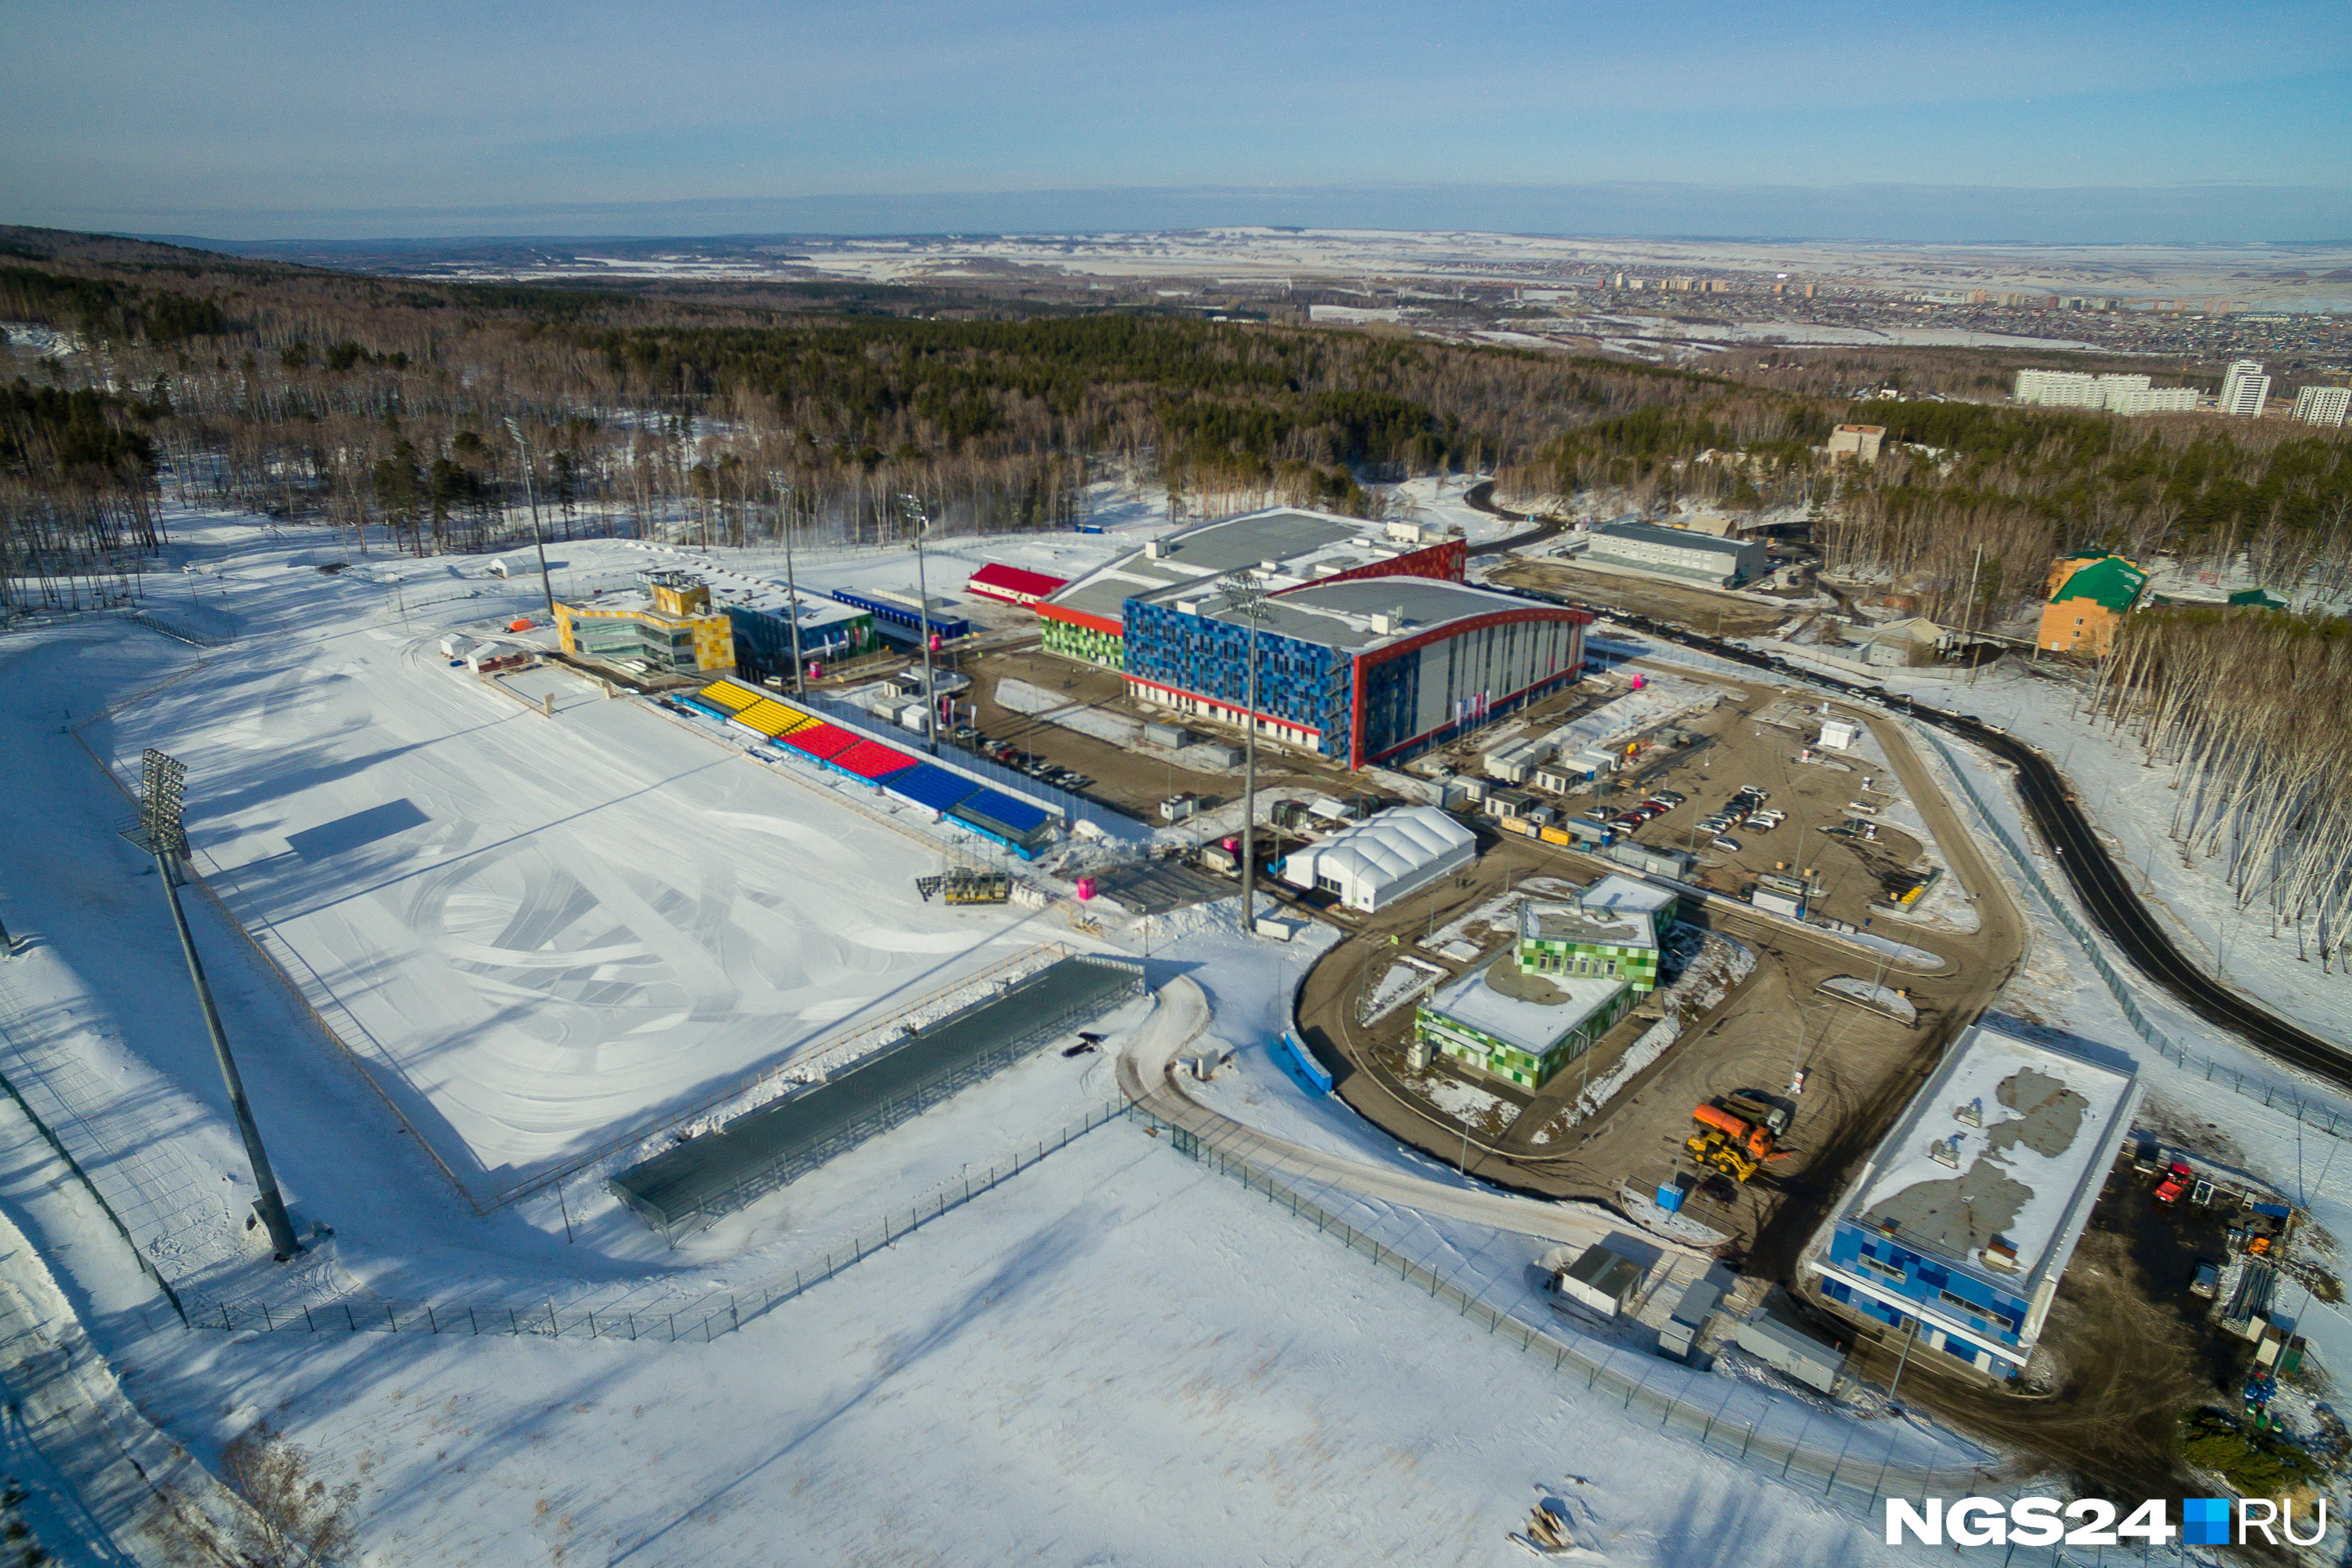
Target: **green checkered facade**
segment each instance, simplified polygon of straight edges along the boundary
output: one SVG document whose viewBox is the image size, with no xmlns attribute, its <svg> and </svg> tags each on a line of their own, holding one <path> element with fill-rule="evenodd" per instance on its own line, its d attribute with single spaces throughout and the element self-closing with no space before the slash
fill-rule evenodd
<svg viewBox="0 0 2352 1568">
<path fill-rule="evenodd" d="M 1626 946 L 1529 937 L 1520 941 L 1517 959 L 1519 969 L 1526 973 L 1548 976 L 1616 978 L 1625 981 L 1637 996 L 1654 990 L 1658 983 L 1659 950 L 1655 945 Z"/>
<path fill-rule="evenodd" d="M 1605 1005 L 1537 1055 L 1491 1036 L 1427 1004 L 1417 1009 L 1414 1027 L 1416 1039 L 1475 1069 L 1528 1089 L 1539 1089 L 1551 1076 L 1589 1051 L 1633 1005 L 1636 994 L 1629 988 L 1621 988 Z"/>
<path fill-rule="evenodd" d="M 1040 616 L 1041 646 L 1049 653 L 1119 670 L 1124 670 L 1124 637 L 1120 635 L 1049 616 Z"/>
</svg>

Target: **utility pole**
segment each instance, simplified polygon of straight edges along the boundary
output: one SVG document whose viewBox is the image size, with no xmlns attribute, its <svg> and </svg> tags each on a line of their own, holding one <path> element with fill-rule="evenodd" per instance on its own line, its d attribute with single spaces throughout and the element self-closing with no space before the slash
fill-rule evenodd
<svg viewBox="0 0 2352 1568">
<path fill-rule="evenodd" d="M 519 447 L 523 472 L 534 544 L 542 577 L 542 584 L 551 620 L 554 617 L 555 608 L 536 503 L 530 448 L 517 419 L 509 416 L 503 421 Z"/>
<path fill-rule="evenodd" d="M 1223 581 L 1228 595 L 1248 622 L 1246 696 L 1245 702 L 1245 763 L 1241 840 L 1242 901 L 1240 918 L 1242 934 L 1254 934 L 1255 742 L 1257 731 L 1257 632 L 1265 600 L 1265 585 L 1257 575 L 1245 568 L 1228 574 Z"/>
<path fill-rule="evenodd" d="M 923 551 L 924 537 L 931 524 L 921 501 L 913 493 L 902 493 L 901 502 L 916 528 L 913 544 L 919 573 L 919 616 L 924 671 L 924 700 L 926 706 L 924 735 L 928 753 L 937 757 L 937 694 L 934 683 L 932 655 L 932 635 L 929 619 L 929 604 Z"/>
<path fill-rule="evenodd" d="M 790 632 L 794 689 L 796 695 L 805 695 L 804 667 L 798 628 L 800 607 L 794 577 L 792 541 L 791 503 L 794 497 L 793 488 L 772 469 L 771 478 L 777 494 L 778 521 L 786 560 L 788 605 L 787 616 Z"/>
<path fill-rule="evenodd" d="M 175 862 L 188 852 L 182 817 L 185 764 L 152 747 L 144 754 L 144 785 L 138 835 L 155 859 L 184 953 L 247 1154 L 257 1193 L 252 1205 L 267 1230 L 274 1254 L 280 1262 L 301 1251 L 278 1188 L 178 896 Z"/>
</svg>

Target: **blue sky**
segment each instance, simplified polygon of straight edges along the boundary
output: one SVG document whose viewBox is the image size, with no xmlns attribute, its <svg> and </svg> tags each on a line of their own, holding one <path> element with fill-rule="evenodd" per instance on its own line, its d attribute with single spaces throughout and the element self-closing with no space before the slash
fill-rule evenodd
<svg viewBox="0 0 2352 1568">
<path fill-rule="evenodd" d="M 868 0 L 854 5 L 351 5 L 178 0 L 168 5 L 12 0 L 0 37 L 0 220 L 235 237 L 1095 226 L 1100 222 L 1326 221 L 1357 192 L 1393 226 L 1440 226 L 1524 212 L 1541 220 L 1491 226 L 1587 232 L 1851 234 L 1900 239 L 2352 239 L 2352 3 L 2227 4 L 1874 5 L 1091 3 Z"/>
</svg>

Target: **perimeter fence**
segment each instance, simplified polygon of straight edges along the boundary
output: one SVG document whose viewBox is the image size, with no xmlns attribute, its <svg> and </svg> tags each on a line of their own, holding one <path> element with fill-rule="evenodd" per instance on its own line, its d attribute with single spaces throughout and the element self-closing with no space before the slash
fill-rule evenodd
<svg viewBox="0 0 2352 1568">
<path fill-rule="evenodd" d="M 2043 878 L 2026 847 L 1993 813 L 1947 742 L 1930 732 L 1926 738 L 1936 747 L 1982 824 L 1993 835 L 2045 908 L 2077 941 L 2125 1017 L 2140 1038 L 2171 1062 L 2271 1109 L 2290 1110 L 2300 1123 L 2332 1137 L 2352 1140 L 2352 1117 L 2305 1100 L 2292 1085 L 2244 1072 L 2241 1068 L 2185 1048 L 2147 1018 L 2122 972 L 2108 959 L 2098 938 Z"/>
</svg>

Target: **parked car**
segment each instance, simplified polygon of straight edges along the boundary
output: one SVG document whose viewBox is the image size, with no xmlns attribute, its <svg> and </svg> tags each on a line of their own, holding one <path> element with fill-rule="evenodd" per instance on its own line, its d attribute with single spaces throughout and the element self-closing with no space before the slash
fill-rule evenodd
<svg viewBox="0 0 2352 1568">
<path fill-rule="evenodd" d="M 1717 837 L 1711 840 L 1711 847 L 1718 850 L 1729 853 L 1738 853 L 1744 847 L 1738 840 L 1724 837 Z"/>
<path fill-rule="evenodd" d="M 1685 803 L 1687 797 L 1677 792 L 1667 790 L 1662 790 L 1655 793 L 1657 798 L 1677 805 Z"/>
<path fill-rule="evenodd" d="M 2217 1295 L 2220 1273 L 2218 1265 L 2209 1260 L 2200 1259 L 2196 1264 L 2189 1289 L 2191 1294 L 2204 1298 L 2211 1298 Z"/>
<path fill-rule="evenodd" d="M 1613 820 L 1615 814 L 1609 807 L 1594 807 L 1583 811 L 1580 815 L 1582 818 L 1598 824 L 1607 824 Z"/>
</svg>

